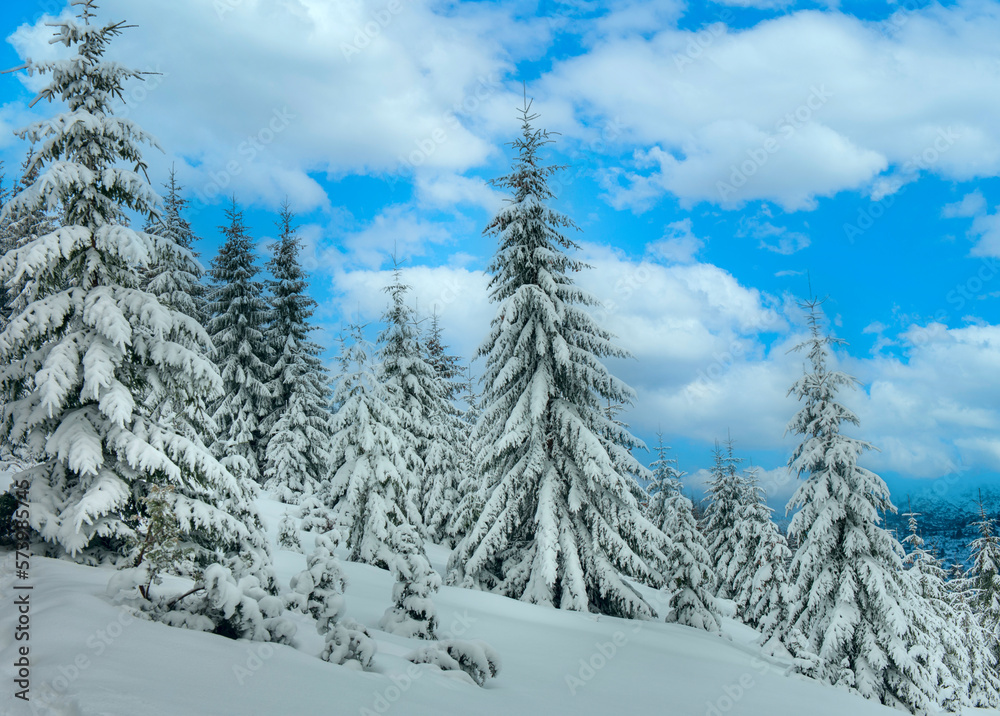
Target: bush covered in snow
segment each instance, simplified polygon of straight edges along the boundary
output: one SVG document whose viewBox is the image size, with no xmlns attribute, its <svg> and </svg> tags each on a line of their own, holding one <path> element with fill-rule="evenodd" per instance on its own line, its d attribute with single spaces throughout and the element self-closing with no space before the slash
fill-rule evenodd
<svg viewBox="0 0 1000 716">
<path fill-rule="evenodd" d="M 333 625 L 326 634 L 326 645 L 320 657 L 326 661 L 337 664 L 343 664 L 350 660 L 356 660 L 363 668 L 369 668 L 377 649 L 375 642 L 366 628 L 352 619 L 345 619 Z"/>
<path fill-rule="evenodd" d="M 279 524 L 277 542 L 278 546 L 287 549 L 301 551 L 302 547 L 298 529 L 293 518 L 287 511 L 283 516 Z"/>
<path fill-rule="evenodd" d="M 393 563 L 393 571 L 396 581 L 393 587 L 393 606 L 387 609 L 379 624 L 380 629 L 400 636 L 434 639 L 437 625 L 436 609 L 430 597 L 441 587 L 441 577 L 431 568 L 415 529 L 409 525 L 402 525 L 393 530 L 392 545 L 395 556 Z"/>
<path fill-rule="evenodd" d="M 444 670 L 459 670 L 465 672 L 478 686 L 483 686 L 488 679 L 497 676 L 501 669 L 501 661 L 498 653 L 485 642 L 475 641 L 447 640 L 423 647 L 407 655 L 406 659 L 417 664 L 432 664 Z"/>
<path fill-rule="evenodd" d="M 282 616 L 284 605 L 281 599 L 266 592 L 256 577 L 247 576 L 237 581 L 228 567 L 215 563 L 206 568 L 199 586 L 180 599 L 166 603 L 158 619 L 171 625 L 211 632 L 234 639 L 240 638 L 255 641 L 268 641 L 289 644 L 295 632 L 295 625 Z"/>
</svg>

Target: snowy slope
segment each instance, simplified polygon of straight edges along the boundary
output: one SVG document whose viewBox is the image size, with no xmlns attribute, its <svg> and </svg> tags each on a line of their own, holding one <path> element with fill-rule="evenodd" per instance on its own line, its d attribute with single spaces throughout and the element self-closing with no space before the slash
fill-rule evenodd
<svg viewBox="0 0 1000 716">
<path fill-rule="evenodd" d="M 308 618 L 298 615 L 297 647 L 235 641 L 129 618 L 104 595 L 110 571 L 36 557 L 31 560 L 31 690 L 36 711 L 13 698 L 10 679 L 15 653 L 11 559 L 4 560 L 0 584 L 0 662 L 5 686 L 0 697 L 0 714 L 71 714 L 77 716 L 142 714 L 146 716 L 210 715 L 449 714 L 747 714 L 873 715 L 901 713 L 803 678 L 785 675 L 781 666 L 763 658 L 752 643 L 756 633 L 732 620 L 725 620 L 723 638 L 672 624 L 630 621 L 540 607 L 489 594 L 445 587 L 436 598 L 442 632 L 461 639 L 483 639 L 498 650 L 503 660 L 503 672 L 481 689 L 463 674 L 446 673 L 428 665 L 414 666 L 402 657 L 421 643 L 373 630 L 390 601 L 391 575 L 371 566 L 344 562 L 348 578 L 347 615 L 365 624 L 379 641 L 374 673 L 320 661 L 322 642 Z M 281 584 L 306 565 L 304 555 L 278 550 L 275 562 Z M 284 506 L 265 500 L 261 504 L 273 540 Z M 440 571 L 449 555 L 444 548 L 430 546 L 431 563 Z M 39 698 L 53 691 L 55 708 L 44 708 Z M 304 548 L 312 548 L 312 537 L 304 535 Z"/>
</svg>

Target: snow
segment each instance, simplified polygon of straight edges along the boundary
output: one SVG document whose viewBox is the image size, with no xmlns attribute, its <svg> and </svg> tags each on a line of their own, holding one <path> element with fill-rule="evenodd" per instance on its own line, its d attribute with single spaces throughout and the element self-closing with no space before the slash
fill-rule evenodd
<svg viewBox="0 0 1000 716">
<path fill-rule="evenodd" d="M 900 714 L 849 692 L 799 676 L 787 676 L 782 662 L 763 655 L 754 630 L 725 617 L 722 636 L 687 627 L 651 621 L 633 621 L 530 604 L 486 592 L 445 586 L 434 596 L 439 620 L 438 638 L 488 644 L 499 655 L 503 669 L 481 688 L 464 674 L 412 663 L 405 658 L 434 642 L 390 635 L 375 628 L 391 599 L 393 575 L 366 564 L 346 562 L 339 550 L 348 585 L 345 591 L 346 616 L 366 627 L 378 645 L 371 672 L 352 665 L 337 666 L 319 659 L 325 643 L 309 616 L 288 612 L 285 616 L 298 626 L 292 646 L 239 640 L 137 619 L 107 596 L 107 585 L 115 570 L 32 556 L 31 565 L 31 686 L 34 708 L 14 699 L 9 687 L 0 696 L 0 713 L 16 716 L 33 713 L 90 716 L 141 713 L 145 716 L 281 714 L 311 715 L 388 713 L 410 716 L 450 714 L 561 714 L 656 713 L 760 716 L 795 713 L 823 716 Z M 9 640 L 17 614 L 7 607 L 0 614 L 0 662 L 6 678 L 16 657 L 16 643 Z M 291 577 L 306 568 L 306 555 L 278 548 L 274 561 L 278 582 L 286 592 Z M 256 503 L 274 544 L 286 505 L 264 497 Z M 6 606 L 12 599 L 12 559 L 0 562 L 0 597 Z M 427 544 L 432 567 L 443 572 L 451 551 L 444 546 Z M 181 590 L 187 583 L 168 577 L 161 589 Z M 639 585 L 647 600 L 656 606 L 663 596 Z M 306 554 L 313 550 L 314 535 L 302 534 Z M 44 706 L 43 695 L 51 695 L 55 709 Z"/>
</svg>

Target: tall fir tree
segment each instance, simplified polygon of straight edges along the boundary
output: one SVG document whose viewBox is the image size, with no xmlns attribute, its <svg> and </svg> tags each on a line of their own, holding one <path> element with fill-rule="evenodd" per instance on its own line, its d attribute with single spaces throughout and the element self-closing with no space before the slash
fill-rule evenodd
<svg viewBox="0 0 1000 716">
<path fill-rule="evenodd" d="M 270 354 L 264 334 L 268 311 L 261 282 L 254 280 L 258 273 L 252 239 L 234 198 L 226 213 L 229 224 L 220 228 L 225 237 L 225 242 L 212 262 L 209 274 L 215 284 L 209 294 L 209 330 L 215 349 L 215 358 L 223 379 L 223 396 L 214 406 L 213 418 L 218 431 L 212 450 L 228 469 L 242 478 L 258 483 L 262 478 L 260 466 L 265 441 L 260 428 L 260 421 L 271 412 L 272 396 L 268 385 Z"/>
<path fill-rule="evenodd" d="M 17 247 L 17 237 L 11 226 L 11 216 L 7 215 L 0 219 L 0 258 Z M 12 294 L 16 289 L 9 288 L 4 284 L 0 284 L 0 330 L 4 327 L 9 320 L 12 310 L 10 305 L 13 298 Z M 14 190 L 8 183 L 4 162 L 0 159 L 0 209 L 7 204 L 14 194 Z"/>
<path fill-rule="evenodd" d="M 973 524 L 979 535 L 969 546 L 973 564 L 969 574 L 974 592 L 972 603 L 975 612 L 982 626 L 995 657 L 1000 658 L 1000 535 L 996 535 L 996 523 L 993 517 L 988 514 L 980 494 L 979 505 L 979 520 Z"/>
<path fill-rule="evenodd" d="M 45 211 L 57 214 L 61 228 L 42 234 L 22 233 L 20 246 L 0 259 L 0 275 L 31 301 L 13 316 L 0 336 L 0 386 L 4 394 L 3 431 L 11 442 L 28 444 L 39 462 L 16 477 L 30 481 L 27 501 L 31 525 L 53 552 L 91 561 L 129 557 L 142 563 L 144 551 L 128 552 L 139 536 L 146 506 L 154 501 L 162 533 L 192 549 L 199 565 L 224 556 L 231 570 L 271 583 L 269 552 L 248 492 L 204 449 L 168 424 L 151 419 L 141 406 L 151 386 L 175 395 L 197 392 L 217 396 L 222 385 L 215 366 L 206 356 L 210 343 L 203 327 L 150 292 L 139 279 L 143 271 L 182 252 L 172 238 L 130 229 L 124 213 L 155 214 L 161 201 L 146 179 L 141 145 L 158 145 L 133 121 L 112 115 L 111 104 L 122 97 L 123 83 L 143 74 L 102 58 L 109 44 L 125 27 L 124 23 L 93 24 L 94 0 L 77 0 L 78 17 L 55 21 L 56 39 L 72 51 L 67 59 L 25 65 L 29 74 L 48 74 L 52 79 L 35 100 L 65 101 L 68 111 L 20 131 L 37 148 L 24 175 L 35 178 L 5 206 L 3 217 L 41 227 Z"/>
<path fill-rule="evenodd" d="M 681 478 L 684 474 L 676 468 L 677 460 L 669 457 L 670 447 L 664 444 L 662 434 L 659 430 L 656 434 L 657 444 L 654 449 L 657 459 L 650 465 L 651 479 L 647 487 L 646 513 L 652 523 L 668 536 L 672 536 L 677 532 L 679 518 L 672 508 L 675 504 L 673 498 L 681 493 Z"/>
<path fill-rule="evenodd" d="M 404 451 L 406 447 L 399 415 L 390 403 L 389 389 L 383 382 L 382 372 L 370 364 L 371 345 L 365 340 L 362 326 L 352 326 L 350 341 L 343 339 L 339 360 L 340 368 L 334 391 L 334 404 L 339 406 L 333 418 L 333 435 L 330 449 L 332 470 L 325 496 L 333 512 L 333 522 L 345 537 L 350 559 L 389 569 L 393 563 L 392 539 L 395 529 L 402 525 L 411 525 L 421 517 L 411 489 L 412 480 Z"/>
<path fill-rule="evenodd" d="M 947 597 L 956 614 L 955 626 L 963 637 L 966 654 L 966 662 L 969 666 L 967 685 L 968 704 L 976 707 L 995 708 L 1000 700 L 1000 674 L 998 674 L 998 662 L 994 647 L 975 611 L 975 603 L 977 594 L 974 577 L 960 565 L 953 565 L 946 583 Z"/>
<path fill-rule="evenodd" d="M 936 690 L 942 703 L 950 710 L 958 710 L 964 705 L 988 706 L 978 691 L 992 692 L 992 699 L 984 699 L 994 704 L 997 697 L 997 680 L 994 672 L 992 678 L 983 678 L 982 665 L 992 672 L 995 665 L 995 657 L 986 648 L 982 633 L 970 633 L 960 625 L 972 622 L 968 604 L 953 597 L 946 583 L 947 575 L 942 563 L 925 544 L 919 532 L 918 514 L 910 508 L 902 516 L 907 519 L 908 533 L 902 542 L 907 552 L 903 562 L 916 593 L 921 598 L 914 603 L 922 607 L 908 615 L 912 628 L 919 634 L 924 653 L 923 657 L 936 682 Z M 974 678 L 981 682 L 975 688 L 972 683 Z M 974 662 L 986 662 L 981 665 Z"/>
<path fill-rule="evenodd" d="M 203 326 L 206 322 L 205 288 L 202 282 L 204 271 L 194 250 L 196 238 L 190 225 L 183 215 L 187 202 L 181 194 L 182 187 L 177 183 L 175 171 L 172 167 L 165 187 L 167 191 L 162 212 L 147 221 L 143 231 L 168 238 L 177 246 L 177 252 L 163 256 L 144 272 L 144 279 L 148 290 L 155 295 L 161 303 L 188 316 Z M 176 416 L 186 428 L 186 434 L 196 440 L 210 444 L 215 428 L 206 396 L 202 393 L 181 395 L 176 401 L 152 385 L 146 401 L 152 416 L 170 420 Z"/>
<path fill-rule="evenodd" d="M 418 513 L 410 516 L 411 523 L 422 535 L 427 536 L 422 516 L 423 494 L 429 487 L 426 478 L 426 461 L 435 441 L 435 429 L 432 418 L 442 407 L 444 399 L 435 368 L 427 362 L 425 353 L 421 345 L 416 311 L 405 302 L 410 287 L 404 283 L 399 265 L 395 263 L 392 282 L 384 289 L 390 295 L 390 303 L 383 317 L 384 328 L 379 337 L 379 363 L 380 381 L 385 387 L 387 403 L 397 415 L 399 423 L 399 437 L 402 453 L 407 469 L 409 501 L 418 506 Z"/>
<path fill-rule="evenodd" d="M 519 153 L 510 174 L 493 182 L 513 193 L 506 207 L 500 210 L 484 232 L 499 239 L 499 248 L 489 267 L 491 299 L 499 308 L 478 354 L 486 357 L 483 408 L 474 439 L 481 450 L 486 501 L 476 524 L 457 547 L 449 563 L 451 583 L 488 590 L 530 602 L 630 617 L 651 617 L 656 612 L 624 578 L 622 574 L 662 587 L 669 567 L 667 538 L 640 513 L 641 489 L 631 475 L 646 473 L 628 451 L 642 443 L 604 415 L 604 402 L 630 402 L 633 391 L 608 373 L 600 358 L 627 355 L 582 307 L 598 302 L 573 284 L 570 274 L 586 267 L 566 252 L 579 247 L 561 231 L 576 228 L 569 218 L 546 205 L 553 198 L 547 179 L 558 167 L 541 165 L 538 152 L 550 140 L 548 134 L 531 126 L 535 119 L 526 100 L 522 113 L 522 136 L 512 144 Z"/>
<path fill-rule="evenodd" d="M 831 346 L 843 342 L 822 333 L 821 300 L 804 302 L 811 336 L 797 347 L 808 352 L 809 368 L 788 392 L 805 403 L 788 425 L 788 431 L 803 438 L 789 460 L 790 470 L 804 480 L 788 503 L 788 511 L 795 511 L 788 532 L 799 540 L 790 568 L 789 617 L 778 629 L 794 655 L 813 662 L 803 669 L 826 682 L 853 688 L 867 698 L 914 711 L 929 708 L 936 699 L 933 677 L 911 650 L 917 645 L 905 618 L 911 595 L 902 568 L 903 547 L 882 527 L 880 514 L 894 511 L 886 485 L 879 476 L 858 465 L 859 456 L 872 445 L 841 433 L 841 424 L 859 425 L 856 415 L 835 400 L 838 389 L 857 386 L 857 379 L 828 367 Z"/>
<path fill-rule="evenodd" d="M 667 588 L 672 594 L 666 620 L 712 631 L 720 630 L 719 615 L 714 598 L 716 577 L 706 541 L 697 524 L 691 501 L 682 494 L 681 478 L 684 474 L 676 468 L 676 459 L 668 457 L 670 448 L 663 443 L 662 433 L 657 432 L 656 460 L 651 464 L 652 478 L 647 488 L 648 496 L 646 513 L 653 524 L 670 539 L 669 555 L 672 566 Z"/>
<path fill-rule="evenodd" d="M 466 366 L 464 379 L 460 386 L 460 400 L 465 406 L 461 414 L 460 432 L 458 439 L 461 462 L 461 478 L 457 487 L 456 507 L 449 519 L 447 530 L 451 542 L 456 545 L 475 525 L 481 512 L 485 498 L 481 489 L 482 483 L 477 462 L 478 451 L 473 440 L 473 432 L 480 415 L 479 402 L 480 398 L 476 390 L 470 367 Z"/>
<path fill-rule="evenodd" d="M 274 362 L 271 372 L 270 388 L 274 410 L 260 428 L 266 442 L 264 468 L 265 486 L 285 502 L 297 502 L 303 496 L 316 493 L 328 469 L 331 415 L 328 410 L 330 396 L 329 377 L 319 358 L 322 349 L 308 338 L 313 328 L 309 322 L 317 303 L 306 294 L 306 275 L 299 261 L 301 242 L 293 226 L 294 218 L 286 202 L 281 209 L 279 238 L 268 266 L 274 279 L 268 282 L 271 294 L 271 311 L 266 336 Z"/>
<path fill-rule="evenodd" d="M 5 213 L 0 227 L 1 255 L 24 245 L 30 241 L 53 232 L 56 227 L 52 214 L 43 204 L 31 209 L 21 206 L 18 210 Z M 31 292 L 36 283 L 12 277 L 0 285 L 0 329 L 6 326 L 12 316 L 22 311 L 35 297 Z M 4 206 L 19 193 L 33 184 L 38 177 L 41 164 L 35 161 L 34 149 L 30 148 L 23 162 L 18 182 L 12 185 L 4 201 Z"/>
<path fill-rule="evenodd" d="M 724 450 L 717 442 L 713 453 L 714 460 L 708 487 L 708 503 L 701 527 L 707 541 L 709 551 L 713 559 L 713 570 L 717 576 L 718 596 L 729 599 L 735 595 L 735 581 L 737 573 L 743 568 L 748 557 L 741 549 L 739 528 L 746 495 L 746 487 L 743 477 L 737 469 L 742 460 L 734 456 L 733 443 L 729 439 Z"/>
<path fill-rule="evenodd" d="M 733 561 L 737 566 L 731 582 L 732 597 L 736 604 L 737 614 L 745 623 L 766 632 L 787 619 L 787 563 L 792 558 L 785 539 L 772 519 L 772 510 L 767 506 L 765 493 L 759 484 L 756 468 L 750 467 L 744 476 L 742 503 L 736 530 L 738 551 Z"/>
<path fill-rule="evenodd" d="M 431 431 L 431 443 L 424 461 L 423 520 L 430 540 L 455 547 L 454 535 L 449 531 L 449 521 L 454 514 L 460 501 L 459 486 L 463 477 L 464 459 L 464 424 L 461 413 L 453 402 L 459 389 L 455 379 L 460 374 L 459 357 L 449 355 L 442 339 L 442 330 L 435 311 L 425 343 L 426 361 L 434 370 L 437 387 L 433 394 L 429 419 Z"/>
</svg>

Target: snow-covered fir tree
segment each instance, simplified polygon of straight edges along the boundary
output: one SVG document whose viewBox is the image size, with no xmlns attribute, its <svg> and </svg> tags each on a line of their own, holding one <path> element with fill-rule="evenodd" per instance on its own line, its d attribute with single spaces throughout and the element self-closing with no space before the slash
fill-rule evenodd
<svg viewBox="0 0 1000 716">
<path fill-rule="evenodd" d="M 268 385 L 270 353 L 264 337 L 265 323 L 268 317 L 268 307 L 263 295 L 263 284 L 255 279 L 258 272 L 252 240 L 243 221 L 242 213 L 233 198 L 232 206 L 225 211 L 229 224 L 220 228 L 225 237 L 225 242 L 214 259 L 209 274 L 214 283 L 209 295 L 209 330 L 215 349 L 215 358 L 223 379 L 223 396 L 214 407 L 213 419 L 218 432 L 212 450 L 230 471 L 242 478 L 257 482 L 262 479 L 260 465 L 264 444 L 259 421 L 271 412 L 272 398 Z"/>
<path fill-rule="evenodd" d="M 750 556 L 744 552 L 740 543 L 741 536 L 738 529 L 746 497 L 746 487 L 743 477 L 737 469 L 742 460 L 734 456 L 733 443 L 729 440 L 724 450 L 717 442 L 713 454 L 714 460 L 708 487 L 707 505 L 701 528 L 706 537 L 709 552 L 713 560 L 713 570 L 717 577 L 718 596 L 731 599 L 735 593 L 735 578 Z"/>
<path fill-rule="evenodd" d="M 164 186 L 166 191 L 162 213 L 148 221 L 144 230 L 170 239 L 179 247 L 178 252 L 156 263 L 146 274 L 149 291 L 155 294 L 164 305 L 168 305 L 204 324 L 207 318 L 205 288 L 202 282 L 204 270 L 198 260 L 198 253 L 193 249 L 197 238 L 183 214 L 188 203 L 181 193 L 183 188 L 177 181 L 175 168 L 171 167 L 168 180 Z"/>
<path fill-rule="evenodd" d="M 0 257 L 17 247 L 17 237 L 11 226 L 11 216 L 7 215 L 0 219 Z M 0 329 L 4 328 L 12 312 L 11 304 L 13 297 L 12 293 L 17 289 L 8 288 L 5 284 L 0 284 Z M 14 190 L 8 182 L 4 164 L 0 160 L 0 209 L 13 197 Z"/>
<path fill-rule="evenodd" d="M 738 615 L 745 623 L 766 632 L 787 619 L 787 576 L 786 565 L 791 557 L 786 540 L 772 519 L 772 511 L 767 505 L 764 490 L 760 487 L 756 468 L 750 467 L 743 479 L 744 494 L 737 527 L 737 553 L 733 562 L 739 566 L 732 579 L 731 588 Z"/>
<path fill-rule="evenodd" d="M 419 522 L 420 516 L 411 486 L 413 481 L 404 453 L 406 446 L 401 420 L 389 401 L 389 391 L 382 381 L 382 373 L 371 366 L 369 356 L 371 349 L 363 334 L 363 327 L 356 325 L 351 328 L 351 340 L 342 339 L 337 380 L 333 400 L 338 407 L 332 422 L 333 434 L 330 451 L 332 468 L 328 488 L 324 495 L 333 513 L 333 521 L 344 535 L 351 559 L 389 569 L 394 558 L 391 543 L 393 530 L 400 525 Z"/>
<path fill-rule="evenodd" d="M 435 428 L 432 418 L 438 412 L 445 409 L 441 383 L 433 366 L 428 363 L 420 339 L 416 311 L 405 302 L 410 287 L 403 282 L 400 268 L 396 263 L 393 273 L 393 280 L 384 290 L 390 295 L 390 303 L 383 317 L 384 328 L 379 337 L 379 378 L 386 390 L 386 401 L 398 418 L 397 438 L 400 444 L 401 455 L 407 467 L 406 476 L 409 480 L 410 501 L 422 508 L 424 501 L 423 495 L 429 487 L 426 478 L 425 463 L 435 441 Z M 410 522 L 424 534 L 423 509 L 410 517 Z"/>
<path fill-rule="evenodd" d="M 651 479 L 646 489 L 648 496 L 646 503 L 646 513 L 652 523 L 669 537 L 678 531 L 679 518 L 673 509 L 677 504 L 672 498 L 681 494 L 681 478 L 684 474 L 676 468 L 676 459 L 668 457 L 670 448 L 664 444 L 662 433 L 656 432 L 657 444 L 654 449 L 657 459 L 650 465 Z"/>
<path fill-rule="evenodd" d="M 395 581 L 392 594 L 393 604 L 385 613 L 379 623 L 379 628 L 384 631 L 408 638 L 436 639 L 437 621 L 436 610 L 431 597 L 441 587 L 441 577 L 432 569 L 423 549 L 420 537 L 413 526 L 404 524 L 393 529 L 391 544 L 394 556 L 392 566 Z"/>
<path fill-rule="evenodd" d="M 996 521 L 988 514 L 980 495 L 979 504 L 979 520 L 973 524 L 979 535 L 969 546 L 972 559 L 972 566 L 969 574 L 974 592 L 972 605 L 995 656 L 1000 660 L 1000 536 L 996 532 Z"/>
<path fill-rule="evenodd" d="M 344 612 L 344 593 L 347 583 L 338 559 L 334 553 L 335 545 L 329 537 L 322 535 L 316 537 L 315 547 L 308 557 L 306 569 L 293 576 L 290 582 L 290 591 L 284 598 L 289 608 L 312 616 L 316 621 L 317 630 L 323 634 L 340 619 Z"/>
<path fill-rule="evenodd" d="M 266 336 L 274 361 L 270 383 L 273 411 L 261 425 L 261 432 L 266 440 L 264 470 L 265 486 L 284 502 L 297 502 L 301 496 L 315 493 L 328 468 L 331 416 L 328 410 L 330 396 L 329 377 L 319 358 L 322 348 L 308 339 L 313 327 L 309 324 L 316 302 L 306 294 L 306 275 L 299 262 L 301 242 L 293 226 L 293 216 L 286 202 L 282 208 L 279 222 L 280 234 L 268 266 L 274 278 L 268 282 L 271 294 L 271 311 Z"/>
<path fill-rule="evenodd" d="M 968 604 L 954 599 L 946 584 L 946 574 L 941 561 L 927 548 L 919 532 L 918 514 L 910 508 L 903 516 L 907 519 L 908 533 L 903 542 L 906 553 L 903 563 L 920 599 L 913 602 L 916 607 L 907 614 L 911 629 L 915 631 L 924 650 L 923 658 L 936 683 L 936 690 L 942 703 L 950 710 L 956 710 L 965 705 L 972 705 L 973 699 L 980 701 L 979 695 L 973 696 L 972 686 L 973 672 L 978 670 L 972 659 L 976 643 L 985 644 L 981 634 L 967 634 L 958 626 L 964 621 L 962 611 L 969 612 Z M 989 668 L 995 661 L 987 649 L 980 649 L 975 658 L 985 661 Z M 982 684 L 980 688 L 991 689 L 996 700 L 996 676 Z"/>
<path fill-rule="evenodd" d="M 285 512 L 279 523 L 277 542 L 278 546 L 287 549 L 301 551 L 302 547 L 298 527 L 295 520 L 289 512 Z"/>
<path fill-rule="evenodd" d="M 460 500 L 459 487 L 463 477 L 464 460 L 465 424 L 453 401 L 460 385 L 453 381 L 460 371 L 457 357 L 449 355 L 442 339 L 442 330 L 435 312 L 425 343 L 426 361 L 434 370 L 438 386 L 432 397 L 430 416 L 431 440 L 424 462 L 423 518 L 429 539 L 453 547 L 456 541 L 449 529 L 449 521 L 454 515 Z"/>
<path fill-rule="evenodd" d="M 449 519 L 447 530 L 451 543 L 457 543 L 472 529 L 479 517 L 485 498 L 481 489 L 482 483 L 477 463 L 478 452 L 473 441 L 473 431 L 480 415 L 479 398 L 470 369 L 467 365 L 464 378 L 460 386 L 460 400 L 465 406 L 462 412 L 458 442 L 461 460 L 461 478 L 457 487 L 456 507 Z"/>
<path fill-rule="evenodd" d="M 667 620 L 711 631 L 719 631 L 719 616 L 714 598 L 715 574 L 705 538 L 698 528 L 691 501 L 682 494 L 680 479 L 684 474 L 676 468 L 676 459 L 668 457 L 670 448 L 663 443 L 662 433 L 657 432 L 656 459 L 651 465 L 652 479 L 647 487 L 648 497 L 646 512 L 650 519 L 670 540 L 670 561 L 673 566 L 666 589 L 672 593 Z"/>
<path fill-rule="evenodd" d="M 44 234 L 21 233 L 23 244 L 0 259 L 0 278 L 19 286 L 31 302 L 13 316 L 0 336 L 0 387 L 4 393 L 3 432 L 13 444 L 26 444 L 40 461 L 17 478 L 30 480 L 28 499 L 31 525 L 49 546 L 49 552 L 88 560 L 127 557 L 142 560 L 137 531 L 154 486 L 170 488 L 158 491 L 157 510 L 160 521 L 176 520 L 176 530 L 165 529 L 200 566 L 222 559 L 218 567 L 271 588 L 270 556 L 259 518 L 250 501 L 252 495 L 213 456 L 172 424 L 154 421 L 141 407 L 152 385 L 167 395 L 219 394 L 222 381 L 207 354 L 210 342 L 201 324 L 160 300 L 139 279 L 144 271 L 183 252 L 171 238 L 133 230 L 126 222 L 125 211 L 147 216 L 157 212 L 160 200 L 145 178 L 142 145 L 156 142 L 131 120 L 113 116 L 111 102 L 122 98 L 123 83 L 142 74 L 103 57 L 110 41 L 121 33 L 124 23 L 93 24 L 93 0 L 80 0 L 77 18 L 56 20 L 56 40 L 71 50 L 67 59 L 25 65 L 29 73 L 52 77 L 36 99 L 64 101 L 67 112 L 31 125 L 19 133 L 37 147 L 25 175 L 35 178 L 5 206 L 3 217 L 43 227 L 45 211 L 57 216 L 61 228 Z"/>
<path fill-rule="evenodd" d="M 822 334 L 819 299 L 805 302 L 811 336 L 797 347 L 806 350 L 810 366 L 789 392 L 805 404 L 789 424 L 788 431 L 803 438 L 788 462 L 793 473 L 804 479 L 789 502 L 788 511 L 795 511 L 788 530 L 799 542 L 791 563 L 788 620 L 775 628 L 795 656 L 813 662 L 802 668 L 822 680 L 854 689 L 869 699 L 915 711 L 928 708 L 937 698 L 932 674 L 911 650 L 917 645 L 904 617 L 912 591 L 902 569 L 903 547 L 880 524 L 880 513 L 895 510 L 883 479 L 858 465 L 859 456 L 872 445 L 841 433 L 841 424 L 859 425 L 856 415 L 835 400 L 839 389 L 858 385 L 854 377 L 829 368 L 830 347 L 842 341 Z"/>
<path fill-rule="evenodd" d="M 1000 701 L 1000 676 L 997 671 L 998 661 L 991 641 L 974 611 L 976 592 L 973 579 L 959 564 L 950 571 L 950 578 L 946 583 L 948 598 L 956 614 L 955 626 L 963 636 L 967 656 L 966 661 L 969 669 L 966 683 L 968 705 L 994 709 Z"/>
<path fill-rule="evenodd" d="M 172 241 L 178 248 L 177 252 L 164 255 L 144 273 L 147 289 L 156 296 L 161 303 L 185 314 L 203 326 L 206 322 L 205 286 L 201 282 L 204 272 L 193 249 L 196 238 L 183 213 L 187 203 L 181 194 L 182 187 L 177 183 L 175 170 L 171 168 L 166 188 L 163 211 L 147 221 L 144 231 L 164 237 Z M 183 423 L 189 427 L 189 437 L 210 444 L 215 430 L 206 396 L 202 394 L 183 395 L 173 401 L 155 386 L 152 386 L 146 401 L 152 416 L 171 421 L 176 413 L 183 414 Z"/>
<path fill-rule="evenodd" d="M 673 591 L 669 604 L 669 611 L 666 616 L 666 621 L 715 632 L 720 631 L 720 615 L 714 598 L 716 577 L 712 569 L 712 562 L 704 536 L 699 529 L 691 500 L 679 492 L 667 499 L 666 511 L 674 521 L 674 532 L 670 534 L 669 557 L 671 568 L 669 581 L 666 586 Z"/>
<path fill-rule="evenodd" d="M 527 101 L 522 111 L 522 136 L 513 143 L 518 154 L 510 174 L 493 182 L 511 191 L 512 197 L 485 229 L 500 242 L 491 266 L 491 300 L 499 306 L 488 335 L 478 354 L 486 357 L 482 411 L 474 439 L 480 449 L 486 499 L 477 523 L 454 551 L 448 567 L 451 583 L 491 590 L 517 599 L 564 608 L 631 617 L 653 617 L 654 609 L 622 578 L 624 574 L 658 587 L 665 583 L 669 567 L 667 538 L 640 513 L 641 489 L 631 474 L 646 474 L 628 451 L 642 443 L 605 417 L 604 402 L 630 402 L 633 391 L 608 373 L 600 358 L 627 355 L 582 307 L 597 301 L 574 285 L 570 274 L 587 267 L 567 253 L 578 246 L 561 232 L 576 228 L 571 219 L 546 205 L 553 197 L 547 182 L 557 167 L 541 165 L 538 152 L 550 139 L 547 133 L 532 127 L 535 117 Z"/>
<path fill-rule="evenodd" d="M 52 233 L 56 227 L 51 214 L 43 204 L 31 209 L 22 206 L 18 210 L 4 213 L 0 219 L 0 256 L 39 237 Z M 24 310 L 35 297 L 30 291 L 36 287 L 36 283 L 23 278 L 17 279 L 11 277 L 0 285 L 1 298 L 0 305 L 0 330 L 2 330 L 13 315 Z M 20 168 L 21 172 L 18 182 L 12 184 L 10 190 L 5 196 L 4 205 L 21 191 L 33 184 L 37 178 L 42 164 L 35 161 L 34 148 L 28 152 Z"/>
</svg>

